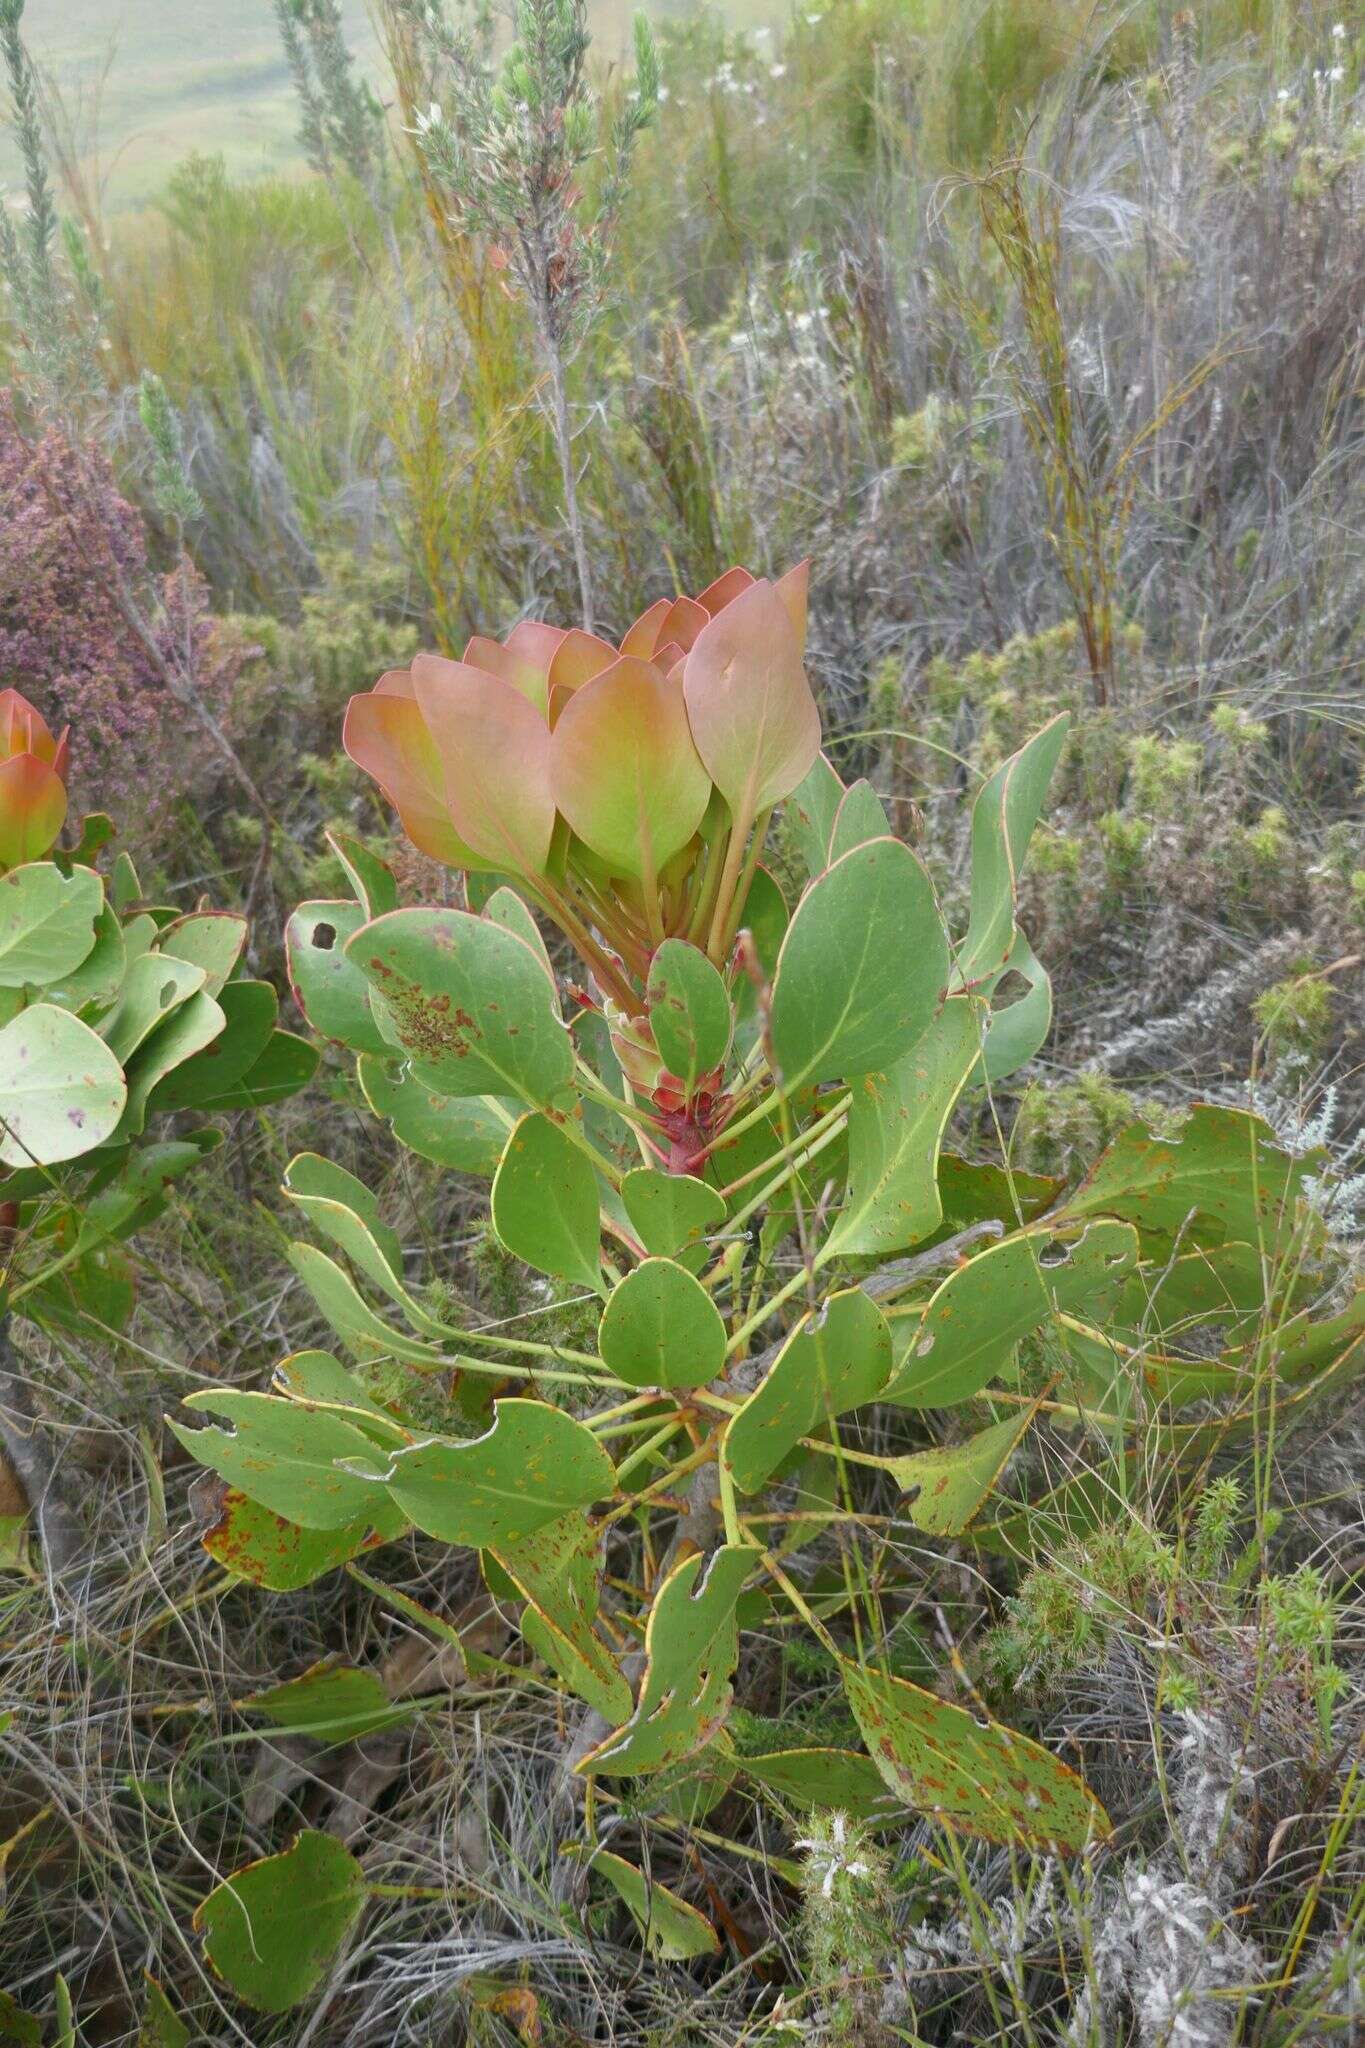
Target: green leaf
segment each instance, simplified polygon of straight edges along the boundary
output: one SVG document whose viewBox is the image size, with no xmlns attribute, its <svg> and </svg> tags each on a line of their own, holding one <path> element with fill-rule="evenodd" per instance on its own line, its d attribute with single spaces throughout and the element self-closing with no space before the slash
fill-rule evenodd
<svg viewBox="0 0 1365 2048">
<path fill-rule="evenodd" d="M 680 1762 L 705 1746 L 724 1723 L 732 1698 L 732 1680 L 738 1657 L 738 1628 L 735 1609 L 743 1583 L 760 1559 L 746 1544 L 720 1547 L 708 1558 L 693 1554 L 676 1565 L 656 1592 L 646 1631 L 646 1666 L 634 1714 L 577 1764 L 581 1774 L 635 1775 L 654 1772 Z"/>
<path fill-rule="evenodd" d="M 384 1321 L 366 1303 L 345 1271 L 325 1253 L 310 1245 L 295 1242 L 285 1253 L 291 1266 L 307 1288 L 325 1320 L 358 1359 L 393 1357 L 421 1365 L 437 1365 L 444 1355 L 442 1347 L 407 1336 Z"/>
<path fill-rule="evenodd" d="M 359 1052 L 387 1056 L 391 1050 L 377 1024 L 371 1007 L 369 985 L 356 963 L 346 955 L 346 942 L 369 921 L 362 905 L 339 900 L 305 902 L 288 919 L 285 935 L 288 972 L 295 999 L 311 1028 L 323 1037 Z"/>
<path fill-rule="evenodd" d="M 394 1500 L 417 1526 L 442 1541 L 498 1551 L 525 1538 L 549 1522 L 612 1494 L 615 1468 L 593 1433 L 561 1410 L 533 1400 L 504 1399 L 497 1402 L 494 1424 L 484 1435 L 462 1442 L 433 1438 L 394 1453 L 386 1464 L 367 1446 L 359 1469 L 380 1473 Z"/>
<path fill-rule="evenodd" d="M 883 807 L 867 779 L 859 779 L 849 786 L 840 801 L 830 831 L 827 865 L 834 865 L 842 855 L 869 841 L 890 836 L 891 829 Z"/>
<path fill-rule="evenodd" d="M 163 958 L 159 951 L 151 951 L 130 963 L 116 1006 L 99 1024 L 99 1033 L 125 1068 L 135 1053 L 168 1017 L 204 987 L 204 969 L 185 962 Z"/>
<path fill-rule="evenodd" d="M 212 1519 L 199 1531 L 203 1547 L 220 1565 L 252 1584 L 269 1591 L 286 1592 L 304 1588 L 351 1559 L 401 1535 L 408 1526 L 405 1516 L 380 1492 L 370 1513 L 338 1529 L 307 1529 L 268 1508 L 234 1487 L 221 1487 L 210 1496 Z"/>
<path fill-rule="evenodd" d="M 410 1720 L 416 1711 L 415 1703 L 392 1702 L 376 1673 L 324 1659 L 299 1676 L 235 1702 L 241 1711 L 260 1715 L 288 1734 L 306 1736 L 327 1746 L 351 1741 Z"/>
<path fill-rule="evenodd" d="M 443 1326 L 421 1308 L 402 1281 L 402 1249 L 397 1233 L 381 1219 L 377 1200 L 363 1184 L 337 1164 L 312 1153 L 298 1154 L 287 1167 L 282 1191 L 317 1228 L 338 1244 L 359 1271 L 402 1307 L 410 1322 L 429 1335 L 439 1334 Z"/>
<path fill-rule="evenodd" d="M 916 1527 L 933 1534 L 951 1536 L 960 1534 L 972 1523 L 999 1480 L 1000 1474 L 1034 1419 L 1038 1407 L 1032 1403 L 960 1443 L 922 1451 L 886 1462 L 904 1495 L 901 1510 Z"/>
<path fill-rule="evenodd" d="M 494 1097 L 453 1097 L 435 1092 L 414 1078 L 398 1059 L 362 1055 L 358 1067 L 359 1084 L 372 1112 L 389 1120 L 396 1140 L 420 1156 L 458 1171 L 490 1177 L 496 1169 L 520 1106 Z"/>
<path fill-rule="evenodd" d="M 773 990 L 771 1031 L 775 1060 L 788 1091 L 804 1082 L 856 1076 L 891 1065 L 911 1049 L 937 1011 L 948 976 L 947 945 L 931 883 L 919 859 L 902 843 L 886 837 L 854 849 L 808 887 L 799 903 L 782 946 Z"/>
<path fill-rule="evenodd" d="M 121 988 L 127 968 L 127 950 L 123 929 L 113 905 L 106 900 L 101 905 L 94 926 L 94 944 L 81 963 L 68 973 L 49 982 L 44 991 L 45 999 L 73 1012 L 111 1002 Z"/>
<path fill-rule="evenodd" d="M 219 1132 L 203 1131 L 178 1140 L 146 1145 L 111 1163 L 89 1182 L 81 1208 L 77 1244 L 88 1250 L 107 1240 L 128 1238 L 164 1212 L 166 1188 L 217 1149 L 222 1140 Z"/>
<path fill-rule="evenodd" d="M 1015 941 L 1015 906 L 1017 883 L 1028 843 L 1040 815 L 1051 778 L 1067 737 L 1069 714 L 1061 713 L 999 767 L 980 790 L 973 806 L 971 904 L 968 928 L 954 967 L 957 986 L 981 981 L 1003 972 Z"/>
<path fill-rule="evenodd" d="M 225 1027 L 225 1013 L 216 1000 L 199 991 L 170 1011 L 126 1064 L 127 1104 L 116 1133 L 121 1140 L 136 1136 L 143 1130 L 152 1094 L 165 1077 L 216 1041 Z M 213 1101 L 196 1103 L 197 1108 L 208 1112 L 214 1105 Z"/>
<path fill-rule="evenodd" d="M 846 787 L 823 752 L 818 757 L 806 777 L 787 801 L 785 815 L 809 879 L 815 879 L 829 864 L 828 851 L 835 818 Z"/>
<path fill-rule="evenodd" d="M 721 1453 L 740 1492 L 756 1493 L 792 1449 L 829 1419 L 881 1396 L 892 1371 L 891 1335 L 884 1315 L 868 1295 L 855 1287 L 832 1295 L 815 1316 L 806 1315 L 787 1339 L 764 1379 L 728 1423 Z"/>
<path fill-rule="evenodd" d="M 900 1800 L 889 1793 L 876 1764 L 865 1754 L 836 1748 L 810 1747 L 743 1757 L 740 1761 L 743 1772 L 799 1809 L 834 1809 L 859 1819 L 891 1818 L 904 1814 Z"/>
<path fill-rule="evenodd" d="M 1050 1209 L 1065 1186 L 1064 1180 L 968 1161 L 950 1152 L 940 1156 L 938 1176 L 939 1195 L 943 1210 L 943 1224 L 936 1236 L 952 1235 L 983 1220 L 998 1220 L 1007 1231 L 1034 1221 Z"/>
<path fill-rule="evenodd" d="M 138 2035 L 137 2048 L 190 2048 L 191 2034 L 174 2010 L 161 1984 L 144 1972 L 146 1995 L 141 2026 Z"/>
<path fill-rule="evenodd" d="M 52 862 L 37 862 L 13 868 L 0 879 L 0 987 L 43 987 L 71 975 L 91 953 L 95 943 L 95 925 L 103 904 L 103 887 L 99 877 L 88 868 L 77 868 L 67 877 Z"/>
<path fill-rule="evenodd" d="M 673 1258 L 690 1246 L 695 1246 L 724 1223 L 727 1206 L 717 1190 L 693 1176 L 667 1174 L 657 1169 L 640 1167 L 625 1174 L 621 1192 L 627 1216 L 647 1252 Z"/>
<path fill-rule="evenodd" d="M 629 1714 L 633 1705 L 630 1689 L 613 1655 L 593 1629 L 600 1598 L 600 1534 L 580 1510 L 489 1553 L 506 1573 L 517 1593 L 528 1603 L 522 1619 L 522 1633 L 529 1646 L 594 1710 L 614 1724 Z"/>
<path fill-rule="evenodd" d="M 220 1884 L 198 1907 L 193 1921 L 213 1970 L 235 1995 L 258 2010 L 278 2015 L 298 2005 L 323 1981 L 363 1913 L 369 1890 L 360 1864 L 340 1842 L 325 1834 L 305 1830 L 281 1853 L 246 1865 Z"/>
<path fill-rule="evenodd" d="M 367 1436 L 352 1423 L 320 1409 L 250 1390 L 200 1390 L 185 1399 L 186 1408 L 222 1417 L 230 1429 L 212 1425 L 191 1429 L 172 1420 L 167 1425 L 191 1456 L 266 1508 L 306 1529 L 341 1530 L 373 1516 L 386 1504 L 382 1485 L 341 1467 L 341 1459 L 359 1460 L 362 1470 L 383 1459 Z"/>
<path fill-rule="evenodd" d="M 1065 1205 L 1065 1216 L 1113 1214 L 1136 1224 L 1146 1250 L 1161 1251 L 1179 1238 L 1182 1248 L 1230 1240 L 1274 1247 L 1293 1224 L 1305 1168 L 1282 1151 L 1268 1125 L 1247 1111 L 1198 1103 L 1174 1136 L 1160 1137 L 1139 1121 L 1123 1129 Z"/>
<path fill-rule="evenodd" d="M 628 1907 L 645 1938 L 646 1950 L 659 1961 L 683 1961 L 720 1952 L 720 1942 L 712 1923 L 697 1909 L 615 1853 L 600 1848 L 589 1852 L 591 1869 L 606 1879 Z M 569 1846 L 574 1853 L 583 1853 L 577 1844 Z"/>
<path fill-rule="evenodd" d="M 668 1072 L 682 1083 L 689 1097 L 703 1076 L 722 1066 L 729 1050 L 732 1026 L 731 1006 L 723 978 L 704 953 L 679 938 L 666 939 L 655 953 L 649 970 L 646 1003 L 655 1043 Z"/>
<path fill-rule="evenodd" d="M 911 1051 L 886 1072 L 869 1073 L 852 1085 L 849 1112 L 849 1181 L 846 1201 L 819 1256 L 821 1263 L 834 1256 L 886 1254 L 913 1245 L 931 1234 L 943 1219 L 938 1187 L 939 1151 L 948 1120 L 981 1050 L 981 1021 L 977 1005 L 959 997 L 946 1003 Z"/>
<path fill-rule="evenodd" d="M 23 2011 L 9 1992 L 0 1989 L 0 2041 L 18 2044 L 18 2048 L 42 2048 L 44 2026 L 36 2017 Z"/>
<path fill-rule="evenodd" d="M 86 1154 L 111 1136 L 118 1125 L 128 1097 L 125 1079 L 116 1057 L 91 1029 L 67 1012 L 48 1004 L 35 1004 L 0 1029 L 0 1163 L 7 1166 L 50 1165 Z"/>
<path fill-rule="evenodd" d="M 241 1078 L 207 1098 L 197 1100 L 194 1107 L 207 1113 L 221 1113 L 242 1109 L 260 1109 L 298 1094 L 314 1076 L 320 1060 L 317 1049 L 293 1033 L 276 1029 L 269 1038 L 263 1051 Z M 226 999 L 240 984 L 232 984 L 223 993 Z"/>
<path fill-rule="evenodd" d="M 616 1377 L 635 1387 L 686 1388 L 705 1384 L 721 1373 L 728 1341 L 724 1323 L 710 1295 L 693 1275 L 667 1258 L 649 1258 L 626 1275 L 610 1294 L 599 1328 L 599 1349 L 604 1363 Z"/>
<path fill-rule="evenodd" d="M 354 836 L 335 830 L 328 830 L 326 837 L 343 868 L 357 900 L 369 918 L 375 918 L 396 908 L 398 904 L 398 888 L 392 869 Z"/>
<path fill-rule="evenodd" d="M 541 961 L 553 988 L 554 972 L 544 938 L 532 912 L 522 897 L 512 886 L 504 884 L 493 891 L 481 911 L 482 917 L 523 940 Z"/>
<path fill-rule="evenodd" d="M 271 1040 L 278 1011 L 278 999 L 272 985 L 264 981 L 242 980 L 229 983 L 216 998 L 225 1020 L 221 1034 L 201 1051 L 183 1062 L 153 1088 L 147 1098 L 148 1114 L 162 1114 L 186 1108 L 203 1108 L 237 1085 L 262 1056 Z"/>
<path fill-rule="evenodd" d="M 206 978 L 203 984 L 208 994 L 217 997 L 232 974 L 244 950 L 248 929 L 246 918 L 236 913 L 217 911 L 198 911 L 179 918 L 161 932 L 157 950 L 161 953 L 202 968 Z"/>
<path fill-rule="evenodd" d="M 988 1081 L 997 1082 L 1016 1072 L 1038 1053 L 1050 1032 L 1052 1017 L 1052 993 L 1050 980 L 1021 931 L 1017 932 L 1004 968 L 998 976 L 989 978 L 984 985 L 987 994 L 993 994 L 1001 981 L 1017 975 L 1028 984 L 1022 994 L 1014 994 L 1004 1006 L 991 1009 L 985 1036 L 981 1073 Z"/>
<path fill-rule="evenodd" d="M 944 1280 L 922 1311 L 896 1320 L 895 1341 L 898 1371 L 882 1398 L 899 1406 L 916 1409 L 952 1405 L 972 1397 L 1009 1362 L 1020 1339 L 1040 1327 L 1056 1313 L 1086 1308 L 1092 1315 L 1114 1299 L 1131 1272 L 1137 1257 L 1136 1233 L 1126 1224 L 1105 1220 L 1090 1224 L 1078 1235 L 1040 1225 L 978 1251 Z"/>
<path fill-rule="evenodd" d="M 845 1692 L 866 1744 L 886 1784 L 905 1802 L 950 1827 L 996 1843 L 1063 1854 L 1075 1854 L 1112 1832 L 1107 1814 L 1080 1778 L 1043 1748 L 1017 1732 L 993 1722 L 982 1723 L 972 1713 L 902 1679 L 840 1659 Z"/>
<path fill-rule="evenodd" d="M 540 957 L 517 935 L 463 911 L 414 909 L 395 911 L 362 928 L 347 945 L 347 958 L 359 967 L 379 997 L 396 1042 L 412 1057 L 417 1078 L 451 1095 L 511 1095 L 533 1107 L 551 1107 L 569 1086 L 573 1072 L 573 1049 Z"/>
<path fill-rule="evenodd" d="M 597 1178 L 591 1163 L 559 1126 L 541 1113 L 523 1115 L 509 1137 L 492 1186 L 491 1209 L 494 1230 L 506 1249 L 540 1271 L 596 1291 L 601 1289 L 599 1201 Z"/>
</svg>

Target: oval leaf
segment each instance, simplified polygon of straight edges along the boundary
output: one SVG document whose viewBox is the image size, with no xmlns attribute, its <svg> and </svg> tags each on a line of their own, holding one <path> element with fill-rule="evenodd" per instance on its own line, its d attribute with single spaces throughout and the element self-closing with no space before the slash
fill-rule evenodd
<svg viewBox="0 0 1365 2048">
<path fill-rule="evenodd" d="M 300 2003 L 321 1983 L 362 1914 L 369 1892 L 361 1865 L 338 1840 L 310 1830 L 299 1834 L 287 1851 L 247 1865 L 232 1874 L 201 1903 L 194 1916 L 194 1930 L 204 1938 L 206 1956 L 218 1976 L 243 2001 L 266 2013 L 284 2013 Z"/>
<path fill-rule="evenodd" d="M 759 814 L 791 794 L 807 776 L 820 750 L 820 719 L 803 667 L 801 638 L 784 603 L 770 582 L 758 581 L 748 587 L 705 626 L 686 658 L 683 679 L 687 711 L 696 748 L 711 778 L 728 803 L 735 827 L 744 832 Z"/>
<path fill-rule="evenodd" d="M 77 868 L 67 877 L 50 861 L 14 867 L 0 879 L 0 987 L 45 986 L 72 974 L 92 951 L 95 941 L 95 924 L 103 905 L 103 884 L 91 869 Z"/>
<path fill-rule="evenodd" d="M 461 1442 L 433 1439 L 396 1452 L 389 1461 L 361 1460 L 363 1470 L 380 1470 L 394 1500 L 419 1528 L 443 1541 L 496 1550 L 518 1542 L 546 1524 L 611 1494 L 616 1480 L 611 1460 L 592 1432 L 560 1410 L 530 1399 L 499 1400 L 492 1427 L 478 1438 Z"/>
<path fill-rule="evenodd" d="M 845 1691 L 858 1726 L 885 1783 L 908 1804 L 954 1828 L 996 1843 L 1063 1854 L 1077 1853 L 1112 1832 L 1104 1809 L 1078 1776 L 1032 1740 L 995 1723 L 980 1723 L 972 1713 L 906 1681 L 845 1659 L 840 1661 Z"/>
<path fill-rule="evenodd" d="M 771 1029 L 774 1055 L 788 1091 L 804 1082 L 854 1076 L 889 1067 L 911 1049 L 937 1011 L 949 973 L 948 948 L 932 886 L 920 860 L 901 842 L 886 837 L 853 849 L 808 888 L 797 907 L 781 949 L 773 991 Z"/>
<path fill-rule="evenodd" d="M 83 1155 L 105 1141 L 117 1128 L 128 1097 L 123 1069 L 107 1045 L 88 1027 L 66 1011 L 42 1003 L 26 1009 L 0 1029 L 0 1162 L 7 1166 L 49 1165 Z"/>
<path fill-rule="evenodd" d="M 511 1095 L 535 1107 L 547 1106 L 570 1084 L 574 1051 L 542 962 L 521 937 L 466 911 L 402 908 L 365 926 L 348 943 L 346 951 L 377 993 L 398 1045 L 410 1054 L 417 1078 L 449 1095 Z"/>
<path fill-rule="evenodd" d="M 505 1248 L 540 1271 L 597 1290 L 601 1287 L 599 1197 L 594 1166 L 558 1126 L 542 1113 L 524 1115 L 511 1133 L 493 1182 L 491 1206 L 494 1229 Z"/>
<path fill-rule="evenodd" d="M 702 951 L 680 939 L 670 938 L 658 948 L 650 965 L 646 1001 L 655 1043 L 669 1073 L 683 1083 L 690 1096 L 701 1078 L 723 1064 L 729 1049 L 732 1026 L 731 1004 L 722 976 Z"/>
<path fill-rule="evenodd" d="M 616 1377 L 635 1387 L 683 1388 L 705 1384 L 717 1376 L 723 1366 L 727 1344 L 726 1328 L 712 1299 L 694 1276 L 667 1258 L 649 1258 L 624 1277 L 609 1297 L 599 1330 L 599 1347 L 603 1361 Z"/>
<path fill-rule="evenodd" d="M 679 686 L 646 661 L 625 657 L 577 690 L 562 708 L 551 742 L 551 770 L 556 804 L 576 834 L 618 875 L 644 879 L 647 886 L 694 835 L 710 797 L 710 781 L 695 748 Z"/>
</svg>

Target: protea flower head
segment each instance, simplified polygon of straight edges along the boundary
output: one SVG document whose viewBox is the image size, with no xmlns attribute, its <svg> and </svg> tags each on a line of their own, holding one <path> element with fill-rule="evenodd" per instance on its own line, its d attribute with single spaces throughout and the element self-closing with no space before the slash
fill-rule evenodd
<svg viewBox="0 0 1365 2048">
<path fill-rule="evenodd" d="M 0 870 L 42 858 L 53 846 L 65 821 L 68 804 L 66 781 L 69 764 L 68 730 L 55 740 L 40 712 L 15 688 L 0 689 Z"/>
<path fill-rule="evenodd" d="M 459 661 L 423 654 L 350 701 L 345 722 L 345 750 L 384 790 L 417 848 L 452 866 L 510 874 L 567 933 L 613 1000 L 638 1013 L 640 986 L 653 950 L 667 936 L 684 935 L 720 957 L 732 939 L 736 889 L 752 866 L 770 812 L 805 778 L 820 748 L 820 720 L 803 668 L 808 564 L 772 583 L 734 567 L 695 598 L 661 599 L 633 624 L 618 646 L 582 630 L 523 621 L 501 643 L 476 635 Z"/>
</svg>

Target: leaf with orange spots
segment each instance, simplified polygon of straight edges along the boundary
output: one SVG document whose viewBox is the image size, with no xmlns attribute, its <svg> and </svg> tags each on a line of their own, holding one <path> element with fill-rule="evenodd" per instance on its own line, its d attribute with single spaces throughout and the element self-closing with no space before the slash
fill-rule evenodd
<svg viewBox="0 0 1365 2048">
<path fill-rule="evenodd" d="M 593 1433 L 569 1415 L 540 1401 L 506 1398 L 497 1403 L 493 1425 L 482 1436 L 462 1441 L 433 1437 L 394 1451 L 389 1457 L 365 1447 L 348 1462 L 348 1470 L 387 1489 L 390 1497 L 419 1528 L 445 1542 L 497 1550 L 518 1542 L 550 1522 L 611 1495 L 616 1480 L 611 1460 Z"/>
<path fill-rule="evenodd" d="M 869 1751 L 886 1784 L 907 1803 L 948 1826 L 995 1843 L 1051 1853 L 1074 1854 L 1109 1835 L 1112 1828 L 1103 1808 L 1078 1775 L 1035 1742 L 997 1723 L 978 1720 L 971 1712 L 903 1679 L 865 1667 L 848 1658 L 840 1660 L 845 1693 Z"/>
</svg>

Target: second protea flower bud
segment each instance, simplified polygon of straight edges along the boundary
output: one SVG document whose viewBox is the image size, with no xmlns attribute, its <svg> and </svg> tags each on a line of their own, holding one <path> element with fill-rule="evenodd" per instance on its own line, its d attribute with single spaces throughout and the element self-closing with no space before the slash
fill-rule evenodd
<svg viewBox="0 0 1365 2048">
<path fill-rule="evenodd" d="M 66 781 L 69 764 L 68 731 L 55 740 L 42 715 L 15 688 L 0 690 L 0 871 L 44 857 L 55 844 L 66 817 L 68 805 Z"/>
</svg>

